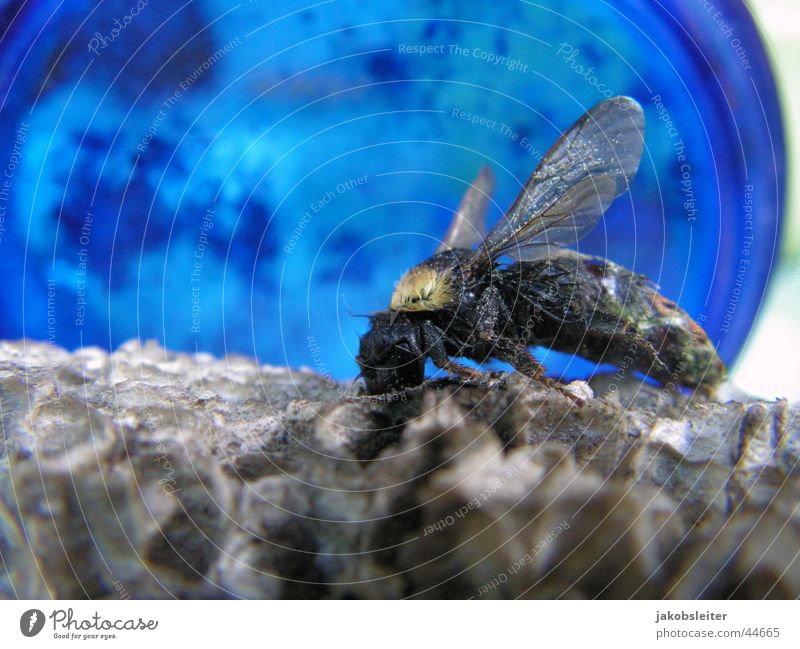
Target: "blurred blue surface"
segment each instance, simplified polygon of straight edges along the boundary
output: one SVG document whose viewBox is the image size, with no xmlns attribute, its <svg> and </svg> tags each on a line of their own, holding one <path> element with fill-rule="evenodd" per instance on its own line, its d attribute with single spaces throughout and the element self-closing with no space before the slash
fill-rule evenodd
<svg viewBox="0 0 800 649">
<path fill-rule="evenodd" d="M 648 122 L 645 158 L 630 195 L 615 202 L 603 222 L 579 247 L 647 274 L 705 325 L 728 363 L 736 356 L 758 310 L 776 253 L 783 196 L 784 158 L 780 117 L 770 70 L 748 13 L 740 2 L 716 0 L 714 10 L 689 0 L 667 4 L 618 0 L 614 2 L 480 3 L 413 1 L 400 4 L 347 2 L 230 4 L 208 0 L 181 5 L 128 1 L 3 3 L 0 69 L 0 163 L 5 169 L 0 204 L 0 266 L 4 284 L 0 338 L 41 338 L 73 349 L 85 344 L 113 348 L 131 337 L 156 338 L 172 349 L 255 355 L 264 363 L 310 366 L 338 377 L 354 376 L 357 336 L 368 324 L 360 315 L 386 306 L 394 282 L 405 269 L 432 254 L 467 183 L 484 161 L 492 164 L 499 179 L 491 220 L 498 220 L 551 142 L 585 110 L 609 94 L 630 94 L 644 106 Z M 545 363 L 573 377 L 587 373 L 588 363 L 550 356 Z M 456 110 L 485 118 L 483 125 L 454 117 Z"/>
</svg>

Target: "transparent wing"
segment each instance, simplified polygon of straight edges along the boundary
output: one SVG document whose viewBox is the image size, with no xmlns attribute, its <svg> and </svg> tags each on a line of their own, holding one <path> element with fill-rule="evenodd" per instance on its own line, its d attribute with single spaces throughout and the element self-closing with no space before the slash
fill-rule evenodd
<svg viewBox="0 0 800 649">
<path fill-rule="evenodd" d="M 475 254 L 474 261 L 480 263 L 505 255 L 520 260 L 532 260 L 546 255 L 550 247 L 574 244 L 594 228 L 604 212 L 616 197 L 627 191 L 639 165 L 643 150 L 644 115 L 640 105 L 629 97 L 616 97 L 601 102 L 584 114 L 548 151 L 505 216 L 485 239 Z"/>
<path fill-rule="evenodd" d="M 482 240 L 486 232 L 486 217 L 488 204 L 494 189 L 494 175 L 489 167 L 484 165 L 475 179 L 465 193 L 460 203 L 443 240 L 436 253 L 451 249 L 470 249 Z"/>
</svg>

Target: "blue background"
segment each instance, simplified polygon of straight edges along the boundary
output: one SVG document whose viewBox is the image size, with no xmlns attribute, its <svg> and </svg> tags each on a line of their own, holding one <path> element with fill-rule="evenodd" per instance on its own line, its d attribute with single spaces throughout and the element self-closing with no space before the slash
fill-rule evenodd
<svg viewBox="0 0 800 649">
<path fill-rule="evenodd" d="M 0 275 L 4 279 L 0 338 L 41 338 L 72 349 L 86 344 L 112 348 L 131 338 L 156 338 L 171 349 L 255 355 L 264 363 L 308 366 L 339 378 L 354 376 L 358 334 L 368 327 L 361 315 L 386 306 L 394 283 L 405 269 L 432 254 L 466 185 L 485 161 L 492 165 L 499 181 L 490 220 L 498 220 L 552 141 L 607 91 L 639 99 L 648 117 L 647 151 L 630 196 L 619 199 L 579 249 L 609 258 L 650 276 L 668 296 L 701 319 L 729 363 L 740 349 L 761 301 L 778 243 L 784 167 L 780 117 L 769 68 L 748 14 L 739 2 L 716 2 L 717 17 L 699 2 L 529 2 L 283 3 L 149 3 L 133 16 L 134 0 L 101 3 L 0 3 L 3 17 L 0 67 L 0 166 L 11 172 L 0 232 Z M 674 142 L 683 140 L 695 205 L 687 209 Z M 546 363 L 573 376 L 585 374 L 587 363 L 549 357 Z M 754 231 L 745 231 L 745 186 L 753 184 Z M 746 234 L 755 236 L 743 282 L 736 282 Z M 453 109 L 495 120 L 495 129 L 454 118 Z M 652 99 L 659 94 L 679 136 L 672 138 Z M 438 53 L 408 54 L 399 46 L 439 45 Z M 481 52 L 519 62 L 510 69 L 481 59 Z M 518 139 L 499 132 L 502 121 Z M 463 48 L 467 55 L 451 54 L 451 44 Z"/>
</svg>

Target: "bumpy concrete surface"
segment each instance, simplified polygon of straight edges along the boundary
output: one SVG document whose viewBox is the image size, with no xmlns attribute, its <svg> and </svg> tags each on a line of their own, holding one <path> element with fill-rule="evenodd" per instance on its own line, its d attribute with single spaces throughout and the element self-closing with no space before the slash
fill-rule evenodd
<svg viewBox="0 0 800 649">
<path fill-rule="evenodd" d="M 402 400 L 371 403 L 346 400 L 346 389 L 312 372 L 260 366 L 247 358 L 173 354 L 152 343 L 128 343 L 111 355 L 94 348 L 73 354 L 41 342 L 0 342 L 0 596 L 33 598 L 350 597 L 548 598 L 561 597 L 797 597 L 800 593 L 799 407 L 782 402 L 715 403 L 608 377 L 569 387 L 584 399 L 582 407 L 559 392 L 512 375 L 504 389 L 443 385 Z"/>
</svg>

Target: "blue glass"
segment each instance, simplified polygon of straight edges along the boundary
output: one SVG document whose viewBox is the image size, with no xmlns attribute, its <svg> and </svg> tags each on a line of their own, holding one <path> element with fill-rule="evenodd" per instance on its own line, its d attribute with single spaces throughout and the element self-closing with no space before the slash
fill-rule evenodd
<svg viewBox="0 0 800 649">
<path fill-rule="evenodd" d="M 629 197 L 620 198 L 580 247 L 646 274 L 705 325 L 727 363 L 735 359 L 758 311 L 777 250 L 784 186 L 784 155 L 781 122 L 773 78 L 753 21 L 740 1 L 485 3 L 414 1 L 399 3 L 328 2 L 290 3 L 246 2 L 237 6 L 209 0 L 180 4 L 128 1 L 1 3 L 4 34 L 0 62 L 0 159 L 6 183 L 0 187 L 0 267 L 4 282 L 0 338 L 41 338 L 72 349 L 86 344 L 112 348 L 131 338 L 155 338 L 173 350 L 252 354 L 265 363 L 309 366 L 338 378 L 354 376 L 358 334 L 368 327 L 362 315 L 386 307 L 394 283 L 403 270 L 432 254 L 467 183 L 485 161 L 494 167 L 499 182 L 490 219 L 498 220 L 552 141 L 589 107 L 608 95 L 630 94 L 644 106 L 648 122 L 645 157 Z M 557 373 L 580 377 L 592 369 L 586 362 L 548 353 L 546 363 Z"/>
</svg>

